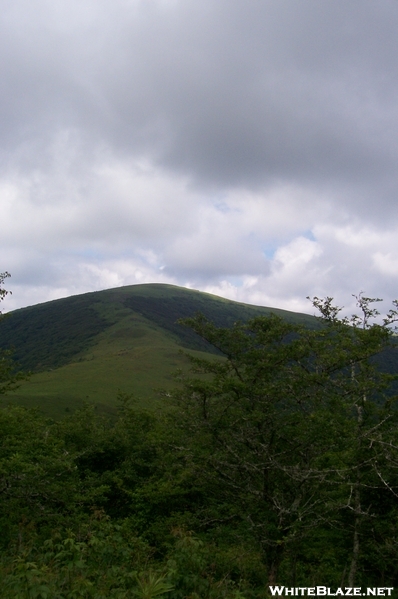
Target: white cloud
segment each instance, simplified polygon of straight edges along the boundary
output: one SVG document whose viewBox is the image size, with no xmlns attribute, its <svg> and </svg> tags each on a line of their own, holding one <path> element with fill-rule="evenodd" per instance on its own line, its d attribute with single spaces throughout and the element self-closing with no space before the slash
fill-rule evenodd
<svg viewBox="0 0 398 599">
<path fill-rule="evenodd" d="M 381 252 L 376 252 L 373 256 L 373 261 L 375 266 L 379 271 L 383 275 L 388 275 L 386 276 L 397 278 L 398 282 L 398 255 L 394 256 L 390 253 L 384 254 Z"/>
</svg>

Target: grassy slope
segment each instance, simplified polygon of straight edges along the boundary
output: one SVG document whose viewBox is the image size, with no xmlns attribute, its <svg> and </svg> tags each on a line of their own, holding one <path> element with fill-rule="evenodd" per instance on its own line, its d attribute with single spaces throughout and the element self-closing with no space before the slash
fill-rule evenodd
<svg viewBox="0 0 398 599">
<path fill-rule="evenodd" d="M 26 405 L 36 405 L 50 415 L 57 417 L 87 401 L 96 404 L 98 409 L 106 411 L 114 409 L 118 390 L 135 395 L 141 404 L 156 408 L 161 402 L 155 388 L 175 386 L 173 372 L 188 365 L 181 353 L 181 349 L 197 352 L 210 351 L 198 337 L 176 323 L 177 318 L 188 316 L 200 311 L 220 325 L 229 325 L 238 320 L 246 320 L 254 315 L 267 313 L 268 309 L 241 304 L 196 291 L 166 285 L 153 284 L 131 286 L 76 296 L 16 311 L 1 323 L 0 331 L 1 345 L 6 346 L 14 345 L 16 356 L 22 365 L 37 372 L 7 399 Z M 313 319 L 308 316 L 273 310 L 288 318 L 310 323 Z"/>
<path fill-rule="evenodd" d="M 105 411 L 115 405 L 118 391 L 134 395 L 142 405 L 156 407 L 159 398 L 155 388 L 175 386 L 172 372 L 183 365 L 183 357 L 179 354 L 181 347 L 161 331 L 152 326 L 138 315 L 123 319 L 99 335 L 94 346 L 76 357 L 73 361 L 54 370 L 44 371 L 34 375 L 13 394 L 14 400 L 25 405 L 37 405 L 47 413 L 53 416 L 59 416 L 66 411 L 75 409 L 85 401 L 96 404 L 98 408 Z"/>
</svg>

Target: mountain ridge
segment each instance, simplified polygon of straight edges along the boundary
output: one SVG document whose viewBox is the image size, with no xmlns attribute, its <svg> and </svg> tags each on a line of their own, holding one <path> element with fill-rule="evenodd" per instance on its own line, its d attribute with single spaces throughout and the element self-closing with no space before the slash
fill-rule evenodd
<svg viewBox="0 0 398 599">
<path fill-rule="evenodd" d="M 29 380 L 7 396 L 7 401 L 31 407 L 36 406 L 46 414 L 57 418 L 87 402 L 106 412 L 114 410 L 119 392 L 133 396 L 141 406 L 151 409 L 162 408 L 158 388 L 170 389 L 176 386 L 175 372 L 189 369 L 189 361 L 184 353 L 220 360 L 213 347 L 176 321 L 201 312 L 218 326 L 231 326 L 238 321 L 244 322 L 256 316 L 275 313 L 290 321 L 313 327 L 318 321 L 314 316 L 237 302 L 199 291 L 171 285 L 154 283 L 121 287 L 71 296 L 15 310 L 0 320 L 0 348 L 14 347 L 15 358 L 23 370 L 34 372 Z M 393 356 L 390 368 L 398 373 L 398 360 Z"/>
<path fill-rule="evenodd" d="M 178 319 L 188 317 L 200 311 L 221 326 L 229 326 L 236 320 L 246 320 L 260 314 L 276 313 L 287 319 L 310 323 L 312 317 L 302 314 L 237 302 L 199 291 L 171 285 L 153 283 L 120 287 L 70 296 L 18 309 L 7 314 L 0 324 L 0 347 L 4 348 L 12 346 L 15 352 L 15 358 L 23 368 L 35 371 L 56 367 L 67 363 L 82 351 L 88 348 L 96 336 L 114 324 L 123 316 L 123 309 L 140 314 L 177 338 L 182 346 L 188 349 L 200 349 L 211 351 L 210 346 L 199 340 L 197 336 L 177 324 Z"/>
</svg>

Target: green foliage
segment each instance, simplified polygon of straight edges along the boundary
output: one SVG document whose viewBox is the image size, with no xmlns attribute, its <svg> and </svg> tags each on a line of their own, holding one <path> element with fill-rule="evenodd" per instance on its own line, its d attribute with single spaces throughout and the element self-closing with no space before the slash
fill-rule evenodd
<svg viewBox="0 0 398 599">
<path fill-rule="evenodd" d="M 266 596 L 267 584 L 279 583 L 289 586 L 394 585 L 398 578 L 397 523 L 398 471 L 398 413 L 391 387 L 395 378 L 379 369 L 374 358 L 392 344 L 391 327 L 397 316 L 396 306 L 376 325 L 374 299 L 357 296 L 361 315 L 342 320 L 331 298 L 312 300 L 322 316 L 316 326 L 306 327 L 275 315 L 263 315 L 224 327 L 198 314 L 184 322 L 220 355 L 192 352 L 185 359 L 192 367 L 181 371 L 178 388 L 164 391 L 161 410 L 147 409 L 127 394 L 119 394 L 118 409 L 109 418 L 88 404 L 58 420 L 47 419 L 34 410 L 10 406 L 0 408 L 0 598 L 86 598 L 255 599 Z M 131 316 L 123 301 L 130 295 L 126 289 L 117 293 L 119 304 L 112 313 L 110 303 L 95 306 L 102 318 L 108 321 L 119 350 L 131 341 L 130 332 L 140 326 L 133 342 L 144 344 L 160 335 L 158 327 L 144 328 L 145 316 Z M 103 330 L 101 340 L 104 357 L 111 337 Z M 129 336 L 123 335 L 123 326 L 130 322 Z M 173 291 L 176 311 L 181 298 Z M 165 291 L 160 285 L 155 289 L 160 298 Z M 122 320 L 115 316 L 125 310 Z"/>
<path fill-rule="evenodd" d="M 204 597 L 215 598 L 224 597 L 229 599 L 247 596 L 257 596 L 254 589 L 265 588 L 266 579 L 258 555 L 253 551 L 242 545 L 238 547 L 218 546 L 201 540 L 182 528 L 177 528 L 173 530 L 176 541 L 167 563 L 170 581 L 174 584 L 173 599 L 182 599 L 186 597 Z"/>
<path fill-rule="evenodd" d="M 136 589 L 134 594 L 140 599 L 153 599 L 157 597 L 161 597 L 173 590 L 173 585 L 167 582 L 166 576 L 150 570 L 149 571 L 140 573 L 137 577 L 137 584 L 138 588 Z"/>
<path fill-rule="evenodd" d="M 37 412 L 16 407 L 9 407 L 0 410 L 0 509 L 1 543 L 6 545 L 17 538 L 19 543 L 23 542 L 24 530 L 32 527 L 38 531 L 47 531 L 60 524 L 66 526 L 77 518 L 82 509 L 93 504 L 103 496 L 105 486 L 100 484 L 91 477 L 80 477 L 76 464 L 83 451 L 68 446 L 66 435 L 62 436 L 58 433 L 57 426 L 50 421 L 43 419 Z"/>
<path fill-rule="evenodd" d="M 149 548 L 130 533 L 126 527 L 115 525 L 105 518 L 91 521 L 89 529 L 80 541 L 72 531 L 67 531 L 63 534 L 56 533 L 50 538 L 44 541 L 40 548 L 33 546 L 27 547 L 14 558 L 8 558 L 8 563 L 3 560 L 2 597 L 37 597 L 94 598 L 99 599 L 111 597 L 117 599 L 135 596 L 140 597 L 161 596 L 159 583 L 157 587 L 157 594 L 150 594 L 148 586 L 146 595 L 142 594 L 144 584 L 144 575 L 139 573 L 139 569 L 144 567 L 150 555 Z M 167 591 L 164 585 L 163 593 Z"/>
<path fill-rule="evenodd" d="M 208 488 L 232 508 L 225 521 L 232 515 L 247 525 L 253 537 L 262 549 L 270 583 L 276 582 L 280 570 L 287 566 L 294 580 L 297 576 L 297 564 L 303 559 L 307 541 L 314 538 L 314 530 L 332 538 L 332 529 L 338 529 L 349 566 L 346 578 L 351 587 L 358 578 L 370 533 L 374 544 L 377 536 L 373 522 L 381 523 L 392 518 L 395 511 L 393 505 L 398 489 L 395 466 L 397 462 L 397 413 L 391 395 L 387 393 L 394 377 L 380 372 L 371 359 L 390 343 L 391 333 L 388 327 L 396 317 L 396 309 L 392 309 L 382 324 L 371 324 L 371 318 L 378 315 L 371 305 L 375 299 L 358 296 L 358 303 L 363 315 L 341 320 L 329 297 L 324 301 L 314 298 L 314 304 L 321 312 L 321 327 L 311 330 L 285 321 L 276 316 L 260 317 L 228 329 L 218 327 L 201 316 L 185 320 L 185 324 L 220 350 L 227 360 L 220 362 L 191 358 L 196 377 L 183 377 L 183 389 L 175 394 L 177 410 L 174 414 L 186 434 L 184 452 Z M 327 583 L 338 585 L 342 572 L 336 570 Z M 361 576 L 366 577 L 363 564 Z"/>
<path fill-rule="evenodd" d="M 69 362 L 75 355 L 91 346 L 95 337 L 110 324 L 107 319 L 102 317 L 96 309 L 97 299 L 90 294 L 58 300 L 29 308 L 20 309 L 12 313 L 1 325 L 1 336 L 0 347 L 6 347 L 12 345 L 15 349 L 15 357 L 24 368 L 36 371 L 51 368 L 55 368 Z"/>
<path fill-rule="evenodd" d="M 18 381 L 27 377 L 21 373 L 18 373 L 16 366 L 13 360 L 14 356 L 12 350 L 4 348 L 0 350 L 0 394 L 1 396 L 9 391 L 14 390 L 18 387 Z M 10 292 L 3 287 L 4 282 L 6 278 L 10 277 L 9 272 L 0 273 L 0 301 L 2 301 Z M 0 319 L 3 323 L 5 318 L 0 311 Z"/>
<path fill-rule="evenodd" d="M 97 598 L 160 597 L 170 593 L 172 597 L 186 597 L 188 592 L 201 597 L 204 588 L 208 597 L 236 597 L 237 590 L 247 584 L 241 551 L 231 558 L 231 548 L 227 545 L 224 550 L 196 538 L 180 528 L 170 531 L 172 521 L 178 525 L 182 499 L 186 507 L 194 511 L 196 503 L 189 496 L 190 486 L 189 481 L 172 477 L 180 468 L 173 463 L 170 431 L 163 429 L 164 420 L 159 421 L 150 413 L 137 413 L 129 399 L 124 397 L 121 402 L 120 417 L 112 422 L 99 417 L 89 406 L 59 422 L 48 421 L 35 412 L 10 406 L 1 410 L 0 445 L 0 503 L 2 514 L 0 524 L 3 549 L 0 558 L 0 597 L 93 597 Z M 153 549 L 143 537 L 157 543 Z M 163 497 L 162 492 L 168 485 L 170 491 Z"/>
</svg>

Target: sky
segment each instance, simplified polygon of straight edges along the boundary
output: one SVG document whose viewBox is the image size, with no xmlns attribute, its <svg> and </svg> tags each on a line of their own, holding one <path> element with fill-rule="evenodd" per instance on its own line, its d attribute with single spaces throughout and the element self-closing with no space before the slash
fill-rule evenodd
<svg viewBox="0 0 398 599">
<path fill-rule="evenodd" d="M 8 271 L 7 288 L 12 290 L 2 304 L 3 311 L 80 293 L 127 285 L 158 282 L 186 286 L 243 302 L 313 313 L 306 296 L 334 296 L 336 303 L 351 311 L 358 293 L 386 299 L 386 308 L 398 292 L 398 0 L 89 0 L 0 0 L 0 272 Z"/>
</svg>

